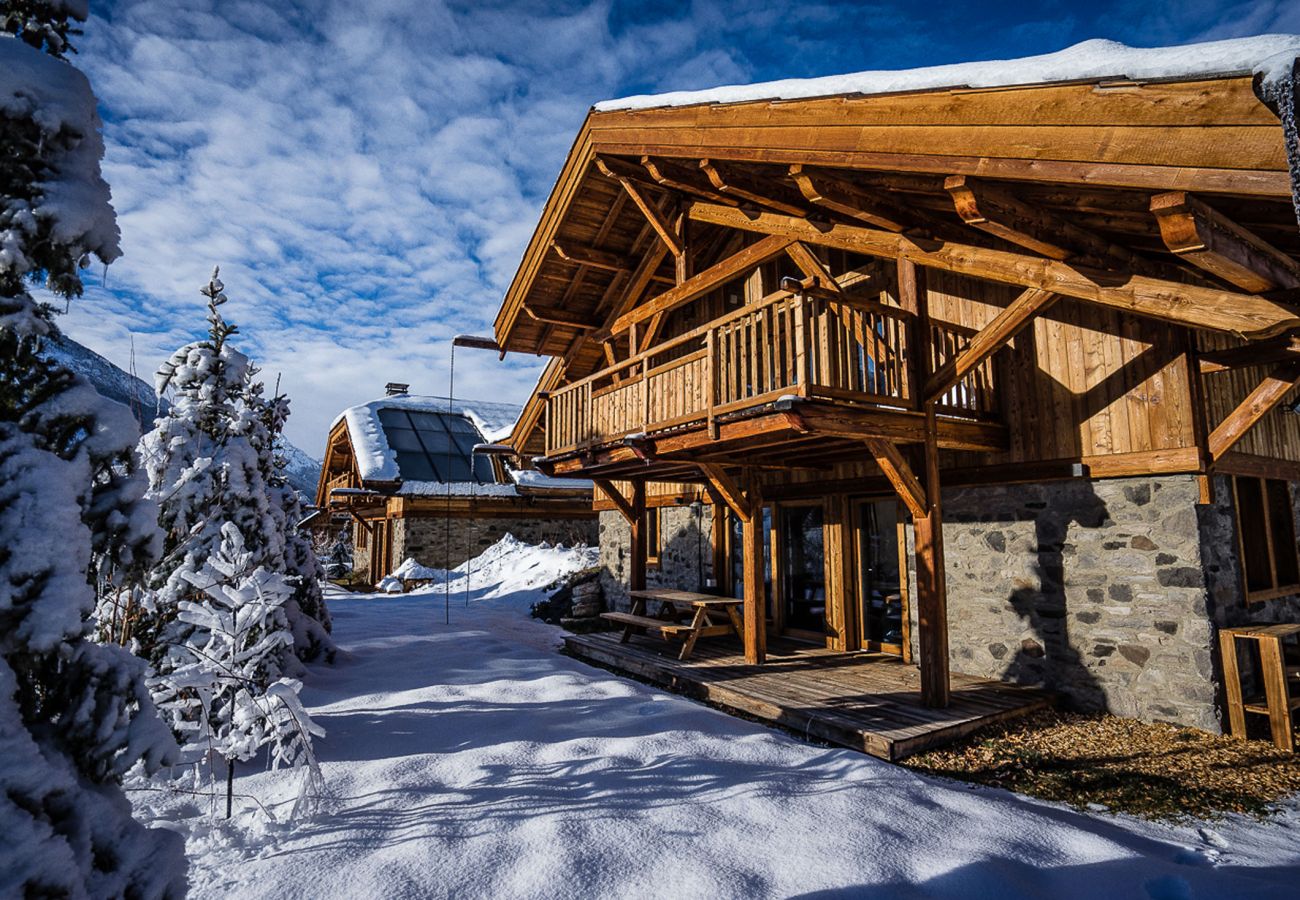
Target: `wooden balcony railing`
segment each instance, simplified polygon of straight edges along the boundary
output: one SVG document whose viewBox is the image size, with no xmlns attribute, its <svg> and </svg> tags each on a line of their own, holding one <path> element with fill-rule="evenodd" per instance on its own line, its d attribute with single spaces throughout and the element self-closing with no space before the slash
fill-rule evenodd
<svg viewBox="0 0 1300 900">
<path fill-rule="evenodd" d="M 735 410 L 757 406 L 789 395 L 856 404 L 916 408 L 919 402 L 910 349 L 915 318 L 906 311 L 875 302 L 778 293 L 756 305 L 749 305 L 551 393 L 547 401 L 546 444 L 548 456 L 635 434 L 703 423 Z M 997 411 L 992 359 L 971 372 L 936 403 L 940 413 L 976 418 L 990 417 Z M 953 325 L 932 323 L 933 369 L 965 345 L 969 332 Z"/>
</svg>

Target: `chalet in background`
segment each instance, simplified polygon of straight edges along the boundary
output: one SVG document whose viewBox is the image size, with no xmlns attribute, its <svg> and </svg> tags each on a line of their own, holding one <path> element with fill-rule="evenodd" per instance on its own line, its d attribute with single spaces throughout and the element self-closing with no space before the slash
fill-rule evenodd
<svg viewBox="0 0 1300 900">
<path fill-rule="evenodd" d="M 409 557 L 428 567 L 451 568 L 473 557 L 508 533 L 528 542 L 594 543 L 596 531 L 590 482 L 552 479 L 534 470 L 507 464 L 501 455 L 474 453 L 475 447 L 491 450 L 490 440 L 509 433 L 521 410 L 517 405 L 407 394 L 407 384 L 390 384 L 388 397 L 345 410 L 331 426 L 315 505 L 332 516 L 351 518 L 354 568 L 375 584 Z"/>
<path fill-rule="evenodd" d="M 1033 59 L 741 87 L 601 103 L 587 115 L 494 325 L 502 348 L 554 357 L 508 441 L 547 474 L 596 481 L 603 559 L 616 595 L 650 586 L 717 590 L 743 599 L 744 663 L 759 667 L 778 644 L 783 662 L 763 684 L 775 692 L 796 638 L 842 654 L 870 650 L 919 664 L 919 686 L 906 687 L 931 709 L 964 703 L 949 671 L 1054 689 L 1080 707 L 1219 730 L 1223 678 L 1215 634 L 1227 625 L 1300 620 L 1296 528 L 1300 417 L 1293 413 L 1300 372 L 1300 237 L 1280 113 L 1293 109 L 1297 36 L 1270 37 L 1147 51 L 1099 41 Z M 602 639 L 573 639 L 572 649 L 616 664 L 641 646 Z"/>
</svg>

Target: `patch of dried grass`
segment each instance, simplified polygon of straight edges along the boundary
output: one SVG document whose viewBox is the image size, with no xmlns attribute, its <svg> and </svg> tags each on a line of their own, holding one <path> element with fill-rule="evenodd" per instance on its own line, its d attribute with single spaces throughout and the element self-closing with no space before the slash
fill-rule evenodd
<svg viewBox="0 0 1300 900">
<path fill-rule="evenodd" d="M 1101 807 L 1153 819 L 1209 819 L 1236 812 L 1262 818 L 1274 810 L 1278 801 L 1300 790 L 1300 755 L 1277 750 L 1270 742 L 1237 740 L 1175 725 L 1146 723 L 1108 715 L 1086 715 L 1049 710 L 980 732 L 959 744 L 910 758 L 903 764 L 928 773 L 994 786 L 1082 808 Z"/>
</svg>

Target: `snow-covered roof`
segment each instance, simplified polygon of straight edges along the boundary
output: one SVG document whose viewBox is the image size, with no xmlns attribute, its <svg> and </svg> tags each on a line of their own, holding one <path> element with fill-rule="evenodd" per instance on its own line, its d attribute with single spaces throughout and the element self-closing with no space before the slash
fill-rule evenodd
<svg viewBox="0 0 1300 900">
<path fill-rule="evenodd" d="M 461 415 L 469 419 L 478 430 L 484 442 L 493 442 L 510 434 L 522 408 L 513 404 L 472 400 L 450 400 L 444 397 L 403 394 L 386 397 L 347 409 L 334 420 L 330 428 L 345 420 L 362 481 L 397 481 L 401 478 L 395 452 L 390 448 L 378 412 L 387 409 L 397 409 L 415 412 Z"/>
<path fill-rule="evenodd" d="M 552 478 L 535 471 L 506 469 L 511 481 L 507 483 L 485 483 L 481 481 L 442 481 L 403 479 L 396 452 L 390 445 L 380 414 L 382 410 L 400 410 L 441 415 L 459 415 L 468 418 L 483 440 L 472 441 L 476 444 L 498 441 L 510 434 L 522 408 L 511 404 L 471 400 L 449 400 L 444 397 L 401 394 L 387 397 L 347 409 L 334 420 L 332 427 L 345 420 L 361 480 L 365 482 L 401 482 L 398 493 L 405 496 L 451 496 L 512 497 L 547 491 L 592 491 L 592 483 L 586 480 Z"/>
<path fill-rule="evenodd" d="M 987 88 L 1108 79 L 1146 80 L 1181 79 L 1262 73 L 1267 82 L 1287 78 L 1300 51 L 1300 35 L 1274 34 L 1161 48 L 1134 48 L 1111 40 L 1093 39 L 1053 53 L 1010 60 L 983 61 L 901 70 L 880 70 L 814 78 L 790 79 L 747 85 L 724 86 L 711 89 L 634 96 L 597 103 L 596 111 L 643 109 L 713 103 L 801 99 L 852 94 L 867 95 L 955 88 Z"/>
</svg>

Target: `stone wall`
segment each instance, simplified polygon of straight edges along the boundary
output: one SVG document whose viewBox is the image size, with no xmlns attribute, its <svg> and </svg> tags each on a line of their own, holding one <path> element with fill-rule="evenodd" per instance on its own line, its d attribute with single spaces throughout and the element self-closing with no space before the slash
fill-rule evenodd
<svg viewBox="0 0 1300 900">
<path fill-rule="evenodd" d="M 1172 721 L 1218 732 L 1214 640 L 1202 563 L 1202 539 L 1197 510 L 1198 488 L 1193 475 L 1097 480 L 1080 479 L 1038 484 L 981 486 L 943 491 L 951 669 L 955 671 L 1042 686 L 1063 693 L 1076 709 L 1102 709 L 1138 719 Z M 912 604 L 914 653 L 917 628 Z"/>
<path fill-rule="evenodd" d="M 594 516 L 579 518 L 503 517 L 469 517 L 423 516 L 392 519 L 393 537 L 392 565 L 396 567 L 409 557 L 415 558 L 420 564 L 438 568 L 451 568 L 479 554 L 508 534 L 526 543 L 539 544 L 543 542 L 568 544 L 581 543 L 594 545 L 597 538 L 597 523 Z"/>
<path fill-rule="evenodd" d="M 705 588 L 714 577 L 711 550 L 712 506 L 705 503 L 699 512 L 689 506 L 660 508 L 660 525 L 662 548 L 659 564 L 647 566 L 647 588 L 673 588 L 695 591 Z M 627 611 L 630 606 L 628 595 L 628 570 L 631 548 L 630 524 L 618 511 L 602 511 L 599 516 L 600 564 L 602 568 L 602 585 L 607 605 L 612 609 Z"/>
</svg>

